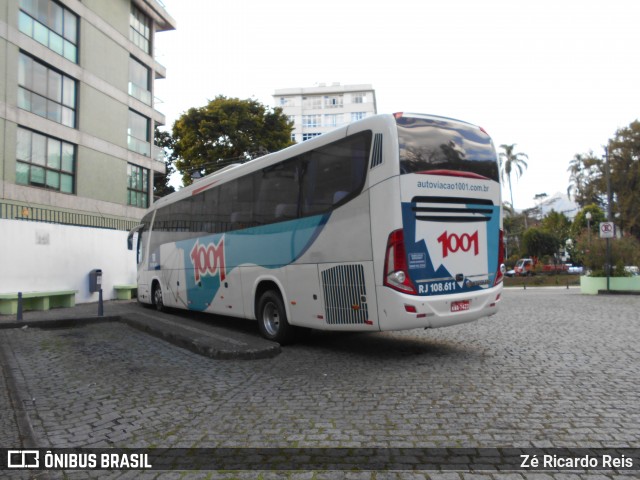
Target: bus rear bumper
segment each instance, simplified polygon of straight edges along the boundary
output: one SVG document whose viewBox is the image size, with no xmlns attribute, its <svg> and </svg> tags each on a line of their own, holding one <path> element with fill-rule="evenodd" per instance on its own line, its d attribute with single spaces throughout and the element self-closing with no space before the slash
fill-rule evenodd
<svg viewBox="0 0 640 480">
<path fill-rule="evenodd" d="M 502 291 L 502 284 L 491 288 L 472 292 L 450 295 L 421 296 L 404 294 L 383 286 L 377 286 L 379 319 L 379 326 L 381 331 L 421 328 L 437 328 L 466 323 L 497 313 Z"/>
</svg>

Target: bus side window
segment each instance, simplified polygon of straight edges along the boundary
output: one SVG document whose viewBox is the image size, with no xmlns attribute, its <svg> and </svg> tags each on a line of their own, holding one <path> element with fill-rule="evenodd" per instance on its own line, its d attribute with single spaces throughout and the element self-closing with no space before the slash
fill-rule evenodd
<svg viewBox="0 0 640 480">
<path fill-rule="evenodd" d="M 254 206 L 254 195 L 255 191 L 254 184 L 254 176 L 250 175 L 238 179 L 234 181 L 237 185 L 235 194 L 236 196 L 230 199 L 232 206 L 232 212 L 230 217 L 231 227 L 234 231 L 254 226 L 253 214 Z"/>
<path fill-rule="evenodd" d="M 299 172 L 300 162 L 297 158 L 281 164 L 266 168 L 261 171 L 262 179 L 256 199 L 256 205 L 255 220 L 260 224 L 269 224 L 298 217 L 297 208 L 299 193 Z"/>
<path fill-rule="evenodd" d="M 302 204 L 303 208 L 302 212 L 303 216 L 319 214 L 330 210 L 360 192 L 364 184 L 372 132 L 368 131 L 348 137 L 341 141 L 313 151 L 308 157 L 308 163 L 303 183 Z"/>
<path fill-rule="evenodd" d="M 235 197 L 235 193 L 237 189 L 235 182 L 231 181 L 223 184 L 215 189 L 219 191 L 220 196 L 218 206 L 216 210 L 215 222 L 219 232 L 226 232 L 231 230 L 231 214 L 233 213 L 232 206 L 232 198 Z"/>
</svg>

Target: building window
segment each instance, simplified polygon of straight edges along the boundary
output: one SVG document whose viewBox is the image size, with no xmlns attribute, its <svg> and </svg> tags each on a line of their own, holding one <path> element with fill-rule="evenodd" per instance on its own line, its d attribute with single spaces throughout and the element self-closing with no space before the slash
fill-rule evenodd
<svg viewBox="0 0 640 480">
<path fill-rule="evenodd" d="M 302 126 L 305 127 L 320 127 L 321 125 L 321 115 L 303 115 L 302 118 Z"/>
<path fill-rule="evenodd" d="M 48 67 L 23 53 L 20 53 L 18 67 L 18 107 L 68 127 L 75 128 L 76 122 L 76 84 L 75 80 Z"/>
<path fill-rule="evenodd" d="M 320 96 L 311 96 L 307 97 L 303 97 L 303 107 L 313 109 L 321 109 L 322 107 L 322 97 Z"/>
<path fill-rule="evenodd" d="M 352 112 L 351 115 L 351 121 L 354 122 L 365 118 L 365 112 Z"/>
<path fill-rule="evenodd" d="M 62 56 L 77 64 L 78 38 L 78 17 L 68 9 L 50 0 L 20 0 L 19 27 L 20 31 Z"/>
<path fill-rule="evenodd" d="M 134 58 L 130 56 L 129 65 L 129 80 L 128 93 L 135 98 L 150 106 L 151 106 L 151 76 L 150 69 Z"/>
<path fill-rule="evenodd" d="M 146 117 L 132 110 L 129 110 L 128 131 L 128 148 L 133 151 L 142 155 L 150 156 L 150 120 Z"/>
<path fill-rule="evenodd" d="M 137 46 L 145 52 L 151 54 L 151 22 L 149 17 L 143 13 L 133 4 L 131 5 L 130 24 L 130 40 Z"/>
<path fill-rule="evenodd" d="M 333 96 L 326 96 L 324 97 L 325 101 L 325 108 L 342 108 L 343 106 L 343 96 L 341 95 L 335 95 Z"/>
<path fill-rule="evenodd" d="M 16 184 L 41 187 L 65 193 L 73 194 L 75 190 L 74 185 L 76 147 L 72 144 L 25 129 L 19 127 L 17 131 L 16 170 Z"/>
<path fill-rule="evenodd" d="M 318 136 L 322 134 L 319 133 L 303 133 L 302 136 L 302 140 L 305 141 Z"/>
<path fill-rule="evenodd" d="M 142 208 L 148 208 L 149 204 L 149 170 L 133 164 L 128 164 L 127 175 L 128 173 L 128 198 L 127 203 L 130 205 Z"/>
<path fill-rule="evenodd" d="M 366 93 L 363 92 L 353 93 L 353 103 L 357 104 L 361 104 L 366 103 Z"/>
<path fill-rule="evenodd" d="M 329 127 L 337 127 L 341 125 L 343 116 L 342 114 L 326 114 L 328 115 L 324 115 L 324 126 Z"/>
</svg>

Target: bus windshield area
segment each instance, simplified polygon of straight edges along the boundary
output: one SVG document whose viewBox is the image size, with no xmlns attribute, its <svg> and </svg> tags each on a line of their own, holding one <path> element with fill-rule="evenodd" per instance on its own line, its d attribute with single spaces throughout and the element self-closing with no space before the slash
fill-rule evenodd
<svg viewBox="0 0 640 480">
<path fill-rule="evenodd" d="M 499 182 L 499 174 L 496 154 L 490 137 L 479 128 L 469 124 L 444 118 L 432 117 L 402 117 L 396 119 L 398 130 L 400 161 L 400 170 L 402 174 L 442 171 L 455 172 L 464 172 Z"/>
</svg>

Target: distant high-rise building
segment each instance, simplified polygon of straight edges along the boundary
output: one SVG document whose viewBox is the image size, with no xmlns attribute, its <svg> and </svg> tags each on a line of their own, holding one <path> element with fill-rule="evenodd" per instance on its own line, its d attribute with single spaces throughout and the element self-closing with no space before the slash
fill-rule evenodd
<svg viewBox="0 0 640 480">
<path fill-rule="evenodd" d="M 159 0 L 3 0 L 0 5 L 0 146 L 0 218 L 16 218 L 124 229 L 136 223 L 153 200 L 153 174 L 166 172 L 162 151 L 154 145 L 154 128 L 165 123 L 165 116 L 155 109 L 154 80 L 165 77 L 167 70 L 154 59 L 155 33 L 175 29 L 177 25 Z"/>
<path fill-rule="evenodd" d="M 281 107 L 283 111 L 294 123 L 294 129 L 292 133 L 292 140 L 299 143 L 332 130 L 337 127 L 377 114 L 375 92 L 371 85 L 367 84 L 351 85 L 342 85 L 335 83 L 331 85 L 320 84 L 316 87 L 302 88 L 290 88 L 276 90 L 273 96 L 276 106 Z"/>
</svg>

